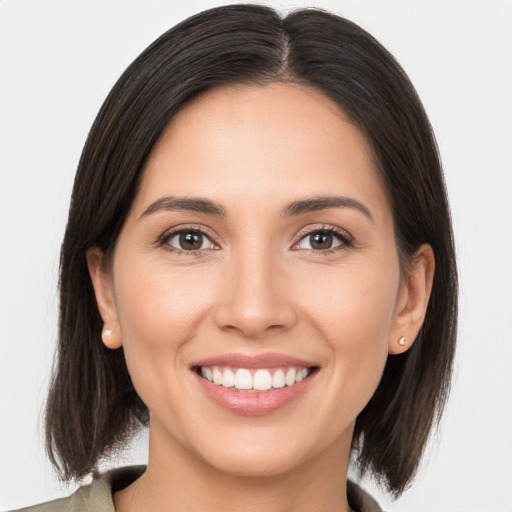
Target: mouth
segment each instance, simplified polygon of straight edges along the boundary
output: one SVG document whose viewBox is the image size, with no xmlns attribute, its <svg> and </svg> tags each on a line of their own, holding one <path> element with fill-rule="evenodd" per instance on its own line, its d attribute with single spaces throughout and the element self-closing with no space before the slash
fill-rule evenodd
<svg viewBox="0 0 512 512">
<path fill-rule="evenodd" d="M 241 354 L 228 354 L 195 362 L 191 367 L 200 387 L 208 398 L 215 404 L 231 413 L 247 416 L 263 416 L 274 412 L 300 399 L 306 392 L 320 370 L 320 366 L 304 360 L 284 355 L 267 353 L 256 356 Z"/>
<path fill-rule="evenodd" d="M 217 386 L 221 386 L 234 391 L 250 393 L 258 393 L 278 390 L 287 387 L 292 387 L 306 379 L 319 369 L 315 366 L 287 366 L 272 368 L 248 368 L 228 366 L 221 366 L 212 365 L 208 366 L 197 366 L 193 368 L 200 377 Z"/>
</svg>

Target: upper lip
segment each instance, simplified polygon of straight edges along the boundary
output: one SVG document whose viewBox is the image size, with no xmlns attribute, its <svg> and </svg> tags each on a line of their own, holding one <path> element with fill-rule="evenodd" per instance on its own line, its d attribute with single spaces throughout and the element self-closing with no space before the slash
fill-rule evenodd
<svg viewBox="0 0 512 512">
<path fill-rule="evenodd" d="M 228 366 L 240 368 L 267 368 L 290 367 L 308 367 L 319 366 L 313 362 L 284 354 L 274 353 L 267 353 L 256 355 L 237 353 L 228 353 L 199 360 L 193 363 L 191 367 L 218 366 Z"/>
</svg>

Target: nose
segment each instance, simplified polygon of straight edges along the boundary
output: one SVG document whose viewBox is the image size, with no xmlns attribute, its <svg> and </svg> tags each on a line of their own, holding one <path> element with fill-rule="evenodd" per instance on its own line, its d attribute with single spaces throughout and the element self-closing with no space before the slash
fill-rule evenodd
<svg viewBox="0 0 512 512">
<path fill-rule="evenodd" d="M 241 254 L 229 265 L 229 269 L 226 273 L 222 291 L 214 313 L 214 323 L 223 330 L 237 334 L 249 339 L 261 339 L 270 334 L 288 330 L 296 323 L 297 317 L 293 302 L 291 283 L 287 282 L 286 270 L 273 259 L 263 254 L 259 251 L 255 251 L 250 254 Z"/>
</svg>

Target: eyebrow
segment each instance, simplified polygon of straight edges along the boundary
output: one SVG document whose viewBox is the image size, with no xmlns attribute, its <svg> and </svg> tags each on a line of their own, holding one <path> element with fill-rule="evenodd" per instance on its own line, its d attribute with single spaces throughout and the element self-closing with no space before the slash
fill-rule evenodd
<svg viewBox="0 0 512 512">
<path fill-rule="evenodd" d="M 349 208 L 357 210 L 373 221 L 375 221 L 369 209 L 362 203 L 352 198 L 336 196 L 318 196 L 320 197 L 308 198 L 309 199 L 295 201 L 287 205 L 283 210 L 282 215 L 287 216 L 299 215 L 304 213 L 333 208 Z"/>
<path fill-rule="evenodd" d="M 158 211 L 162 211 L 183 210 L 209 214 L 221 217 L 226 217 L 226 213 L 223 207 L 219 204 L 207 199 L 201 198 L 181 198 L 166 196 L 155 201 L 149 205 L 139 218 L 139 220 Z"/>
<path fill-rule="evenodd" d="M 336 196 L 320 196 L 317 197 L 294 201 L 286 205 L 281 214 L 283 216 L 294 216 L 314 211 L 335 208 L 352 208 L 362 213 L 368 218 L 373 221 L 373 217 L 369 209 L 360 202 L 352 198 Z M 151 203 L 141 215 L 138 220 L 159 211 L 166 211 L 179 210 L 190 211 L 209 214 L 224 218 L 227 216 L 225 209 L 219 204 L 213 201 L 202 198 L 180 198 L 169 196 L 165 196 Z"/>
</svg>

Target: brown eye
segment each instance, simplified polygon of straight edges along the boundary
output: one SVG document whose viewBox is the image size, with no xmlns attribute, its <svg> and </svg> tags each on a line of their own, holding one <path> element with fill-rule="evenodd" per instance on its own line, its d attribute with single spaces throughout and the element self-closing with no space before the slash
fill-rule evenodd
<svg viewBox="0 0 512 512">
<path fill-rule="evenodd" d="M 213 249 L 216 247 L 211 240 L 205 235 L 200 232 L 187 230 L 188 231 L 181 231 L 172 233 L 165 241 L 166 244 L 177 250 L 186 251 L 196 251 L 209 249 Z"/>
<path fill-rule="evenodd" d="M 326 251 L 340 247 L 351 247 L 352 241 L 348 234 L 340 233 L 336 230 L 322 229 L 310 233 L 303 237 L 301 239 L 294 247 L 295 250 L 306 249 L 316 251 Z"/>
<path fill-rule="evenodd" d="M 200 250 L 203 243 L 203 237 L 200 233 L 189 232 L 187 233 L 180 233 L 179 238 L 179 244 L 181 249 L 188 250 Z"/>
<path fill-rule="evenodd" d="M 310 244 L 312 249 L 317 250 L 321 250 L 330 249 L 333 244 L 333 235 L 329 233 L 316 233 L 310 236 Z"/>
</svg>

